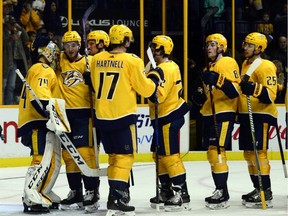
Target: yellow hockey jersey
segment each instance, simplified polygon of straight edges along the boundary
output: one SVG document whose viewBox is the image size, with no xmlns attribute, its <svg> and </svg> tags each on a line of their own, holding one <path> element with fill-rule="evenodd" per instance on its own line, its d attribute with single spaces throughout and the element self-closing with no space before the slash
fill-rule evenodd
<svg viewBox="0 0 288 216">
<path fill-rule="evenodd" d="M 47 101 L 47 105 L 50 98 L 56 98 L 60 96 L 59 93 L 58 84 L 56 75 L 54 71 L 51 67 L 46 64 L 42 63 L 36 63 L 30 67 L 27 78 L 26 79 L 31 88 L 35 93 L 39 100 L 43 101 Z M 22 91 L 19 104 L 18 129 L 18 136 L 20 137 L 25 134 L 30 130 L 36 128 L 46 128 L 46 123 L 48 119 L 44 117 L 35 109 L 31 103 L 34 99 L 34 98 L 27 88 L 23 85 Z"/>
<path fill-rule="evenodd" d="M 256 82 L 261 84 L 267 89 L 269 97 L 272 102 L 273 103 L 265 104 L 267 103 L 262 103 L 259 99 L 252 96 L 250 96 L 252 110 L 253 114 L 258 114 L 263 115 L 264 119 L 265 117 L 266 116 L 277 117 L 278 113 L 276 106 L 274 103 L 277 93 L 277 85 L 276 66 L 270 61 L 265 59 L 261 59 L 262 62 L 251 75 L 249 81 L 254 82 Z M 239 101 L 239 109 L 238 107 L 239 114 L 248 114 L 247 100 L 246 95 L 242 94 L 240 94 Z M 245 60 L 242 65 L 241 76 L 244 76 L 250 66 L 251 65 L 247 63 L 247 60 Z"/>
<path fill-rule="evenodd" d="M 180 70 L 177 64 L 173 61 L 169 60 L 158 65 L 157 66 L 163 70 L 165 82 L 158 86 L 158 118 L 159 124 L 163 125 L 178 119 L 182 117 L 189 111 L 189 107 L 185 101 L 182 97 L 183 88 Z M 153 121 L 155 118 L 155 103 L 149 102 L 150 112 L 150 116 Z"/>
<path fill-rule="evenodd" d="M 95 92 L 96 125 L 102 129 L 114 129 L 126 126 L 136 122 L 136 113 L 137 109 L 136 98 L 136 92 L 145 97 L 151 96 L 155 90 L 155 83 L 150 79 L 146 78 L 144 71 L 144 63 L 139 57 L 134 54 L 128 53 L 111 53 L 104 51 L 93 56 L 91 64 L 91 79 Z"/>
<path fill-rule="evenodd" d="M 226 79 L 232 83 L 234 87 L 233 91 L 239 91 L 239 85 L 241 80 L 240 78 L 239 67 L 236 61 L 232 58 L 227 56 L 219 59 L 218 61 L 210 63 L 210 67 L 209 70 L 224 75 Z M 227 96 L 220 88 L 213 87 L 212 92 L 213 97 L 213 101 L 215 108 L 215 114 L 221 114 L 221 119 L 226 120 L 232 120 L 237 110 L 237 105 L 238 97 L 232 99 Z M 211 117 L 212 115 L 211 99 L 209 91 L 209 86 L 204 84 L 207 99 L 200 110 L 201 114 L 205 117 Z"/>
<path fill-rule="evenodd" d="M 89 90 L 89 86 L 84 83 L 83 74 L 86 70 L 86 61 L 84 56 L 74 62 L 70 62 L 66 55 L 62 52 L 60 55 L 60 71 L 57 72 L 57 76 L 59 84 L 60 91 L 64 100 L 65 100 L 67 116 L 70 117 L 74 116 L 77 117 L 90 115 L 90 103 Z M 90 63 L 92 56 L 88 56 L 88 62 Z"/>
</svg>

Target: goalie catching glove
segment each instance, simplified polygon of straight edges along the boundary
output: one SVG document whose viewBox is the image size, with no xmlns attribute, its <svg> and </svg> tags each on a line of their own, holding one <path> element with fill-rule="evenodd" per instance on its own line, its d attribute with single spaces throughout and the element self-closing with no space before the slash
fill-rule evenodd
<svg viewBox="0 0 288 216">
<path fill-rule="evenodd" d="M 164 79 L 164 75 L 163 70 L 159 67 L 155 67 L 157 68 L 152 68 L 147 74 L 147 78 L 149 78 L 155 83 L 156 87 L 157 87 L 166 81 Z"/>
</svg>

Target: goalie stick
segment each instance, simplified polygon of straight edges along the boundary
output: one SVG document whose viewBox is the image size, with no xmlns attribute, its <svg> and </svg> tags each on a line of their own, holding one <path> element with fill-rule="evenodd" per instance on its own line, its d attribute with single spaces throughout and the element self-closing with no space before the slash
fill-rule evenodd
<svg viewBox="0 0 288 216">
<path fill-rule="evenodd" d="M 251 132 L 253 147 L 256 163 L 257 172 L 260 191 L 260 196 L 262 205 L 262 209 L 266 210 L 266 204 L 265 195 L 264 193 L 262 181 L 260 164 L 258 155 L 257 146 L 257 142 L 258 142 L 255 137 L 255 131 L 253 119 L 252 108 L 251 104 L 250 97 L 251 96 L 247 95 L 247 103 L 249 118 L 249 120 Z M 259 66 L 262 62 L 260 58 L 256 58 L 258 59 L 255 59 L 248 69 L 246 73 L 243 78 L 243 81 L 247 82 L 252 74 Z"/>
<path fill-rule="evenodd" d="M 67 149 L 68 152 L 79 168 L 84 175 L 90 177 L 103 176 L 107 176 L 107 169 L 91 169 L 87 164 L 69 138 L 64 131 L 59 133 L 55 133 L 61 142 L 63 146 Z M 19 69 L 16 69 L 15 71 L 25 86 L 29 91 L 39 106 L 42 110 L 45 110 L 42 103 L 41 102 L 31 87 L 21 73 Z M 55 113 L 55 117 L 59 116 L 56 111 L 56 109 L 54 109 Z M 59 121 L 63 121 L 60 118 Z"/>
<path fill-rule="evenodd" d="M 159 196 L 160 196 L 159 192 L 160 188 L 159 181 L 159 157 L 158 153 L 159 143 L 158 136 L 159 131 L 158 126 L 158 87 L 155 88 L 157 88 L 155 92 L 155 125 L 154 129 L 156 141 L 155 142 L 155 154 L 156 172 L 156 210 L 159 211 L 160 209 L 160 205 Z M 157 68 L 156 67 L 156 63 L 154 59 L 153 54 L 151 50 L 150 45 L 147 50 L 147 54 L 148 58 L 151 63 L 153 69 Z"/>
</svg>

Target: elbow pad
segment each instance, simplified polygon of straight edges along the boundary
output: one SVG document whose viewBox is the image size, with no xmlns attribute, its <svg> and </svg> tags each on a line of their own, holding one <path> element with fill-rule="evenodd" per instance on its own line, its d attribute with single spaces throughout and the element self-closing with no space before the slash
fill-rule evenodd
<svg viewBox="0 0 288 216">
<path fill-rule="evenodd" d="M 224 83 L 220 89 L 231 99 L 233 99 L 239 96 L 239 93 L 233 84 L 233 83 L 226 79 L 225 79 Z"/>
</svg>

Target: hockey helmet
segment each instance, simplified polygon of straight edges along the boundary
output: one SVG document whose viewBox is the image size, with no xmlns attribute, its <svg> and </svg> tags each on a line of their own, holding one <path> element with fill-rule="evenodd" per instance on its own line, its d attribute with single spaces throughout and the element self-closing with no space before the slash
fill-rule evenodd
<svg viewBox="0 0 288 216">
<path fill-rule="evenodd" d="M 68 31 L 63 35 L 62 39 L 62 43 L 72 42 L 77 41 L 80 45 L 81 43 L 81 38 L 77 31 Z"/>
<path fill-rule="evenodd" d="M 91 32 L 87 35 L 87 41 L 91 40 L 95 40 L 96 44 L 100 44 L 98 43 L 102 40 L 105 46 L 108 47 L 110 43 L 110 39 L 108 35 L 105 31 L 99 30 L 95 30 Z"/>
<path fill-rule="evenodd" d="M 129 42 L 134 42 L 134 39 L 133 34 L 129 27 L 128 27 L 124 25 L 114 25 L 110 28 L 109 32 L 109 36 L 111 44 L 123 44 L 126 38 L 128 38 Z"/>
<path fill-rule="evenodd" d="M 217 33 L 213 34 L 212 34 L 207 37 L 205 41 L 206 45 L 208 42 L 215 41 L 217 43 L 217 47 L 220 48 L 221 45 L 223 48 L 223 52 L 226 52 L 227 48 L 227 41 L 225 37 L 221 34 Z"/>
<path fill-rule="evenodd" d="M 264 51 L 267 47 L 267 39 L 265 35 L 258 32 L 254 32 L 249 34 L 245 37 L 244 43 L 249 43 L 255 45 L 255 50 L 259 48 L 260 47 L 262 47 L 262 52 L 264 52 Z"/>
<path fill-rule="evenodd" d="M 163 35 L 159 35 L 155 36 L 152 40 L 152 47 L 154 44 L 155 48 L 156 49 L 160 49 L 162 46 L 164 50 L 164 54 L 170 55 L 171 51 L 172 52 L 174 45 L 172 40 L 169 36 Z"/>
</svg>

